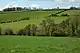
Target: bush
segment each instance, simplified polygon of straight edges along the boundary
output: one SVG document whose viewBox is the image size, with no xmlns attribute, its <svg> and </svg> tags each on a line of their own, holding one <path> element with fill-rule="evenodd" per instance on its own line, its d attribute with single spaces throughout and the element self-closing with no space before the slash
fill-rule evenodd
<svg viewBox="0 0 80 53">
<path fill-rule="evenodd" d="M 27 16 L 26 20 L 30 20 L 29 16 L 28 18 Z"/>
<path fill-rule="evenodd" d="M 13 22 L 17 22 L 17 20 L 13 20 Z"/>
<path fill-rule="evenodd" d="M 0 21 L 1 25 L 3 23 L 7 23 L 3 21 L 1 23 Z"/>
<path fill-rule="evenodd" d="M 7 21 L 7 23 L 11 23 L 13 21 L 11 20 L 9 21 Z"/>
<path fill-rule="evenodd" d="M 67 37 L 70 36 L 64 33 L 54 33 L 54 36 L 57 37 Z"/>
<path fill-rule="evenodd" d="M 12 29 L 8 28 L 4 30 L 4 34 L 7 35 L 13 35 L 13 33 Z"/>
<path fill-rule="evenodd" d="M 56 14 L 50 14 L 48 17 L 59 16 Z"/>
<path fill-rule="evenodd" d="M 24 31 L 24 29 L 20 29 L 17 33 L 17 35 L 26 35 Z"/>
<path fill-rule="evenodd" d="M 35 18 L 38 19 L 38 17 Z"/>
<path fill-rule="evenodd" d="M 70 16 L 67 14 L 61 14 L 61 16 Z"/>
<path fill-rule="evenodd" d="M 31 18 L 28 17 L 20 19 L 20 21 L 23 20 L 31 20 L 29 19 Z"/>
<path fill-rule="evenodd" d="M 53 14 L 53 16 L 59 16 L 57 14 Z"/>
</svg>

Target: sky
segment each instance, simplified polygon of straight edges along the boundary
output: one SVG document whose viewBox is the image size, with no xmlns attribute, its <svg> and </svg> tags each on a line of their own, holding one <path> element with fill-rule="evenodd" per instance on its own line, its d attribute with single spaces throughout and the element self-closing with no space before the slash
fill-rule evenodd
<svg viewBox="0 0 80 53">
<path fill-rule="evenodd" d="M 60 6 L 58 7 L 63 7 L 76 6 L 80 6 L 80 0 L 1 0 L 0 3 L 0 9 L 5 7 L 7 5 L 11 3 L 15 2 L 20 6 L 28 6 L 26 5 L 35 6 L 40 6 L 42 8 L 54 8 Z"/>
</svg>

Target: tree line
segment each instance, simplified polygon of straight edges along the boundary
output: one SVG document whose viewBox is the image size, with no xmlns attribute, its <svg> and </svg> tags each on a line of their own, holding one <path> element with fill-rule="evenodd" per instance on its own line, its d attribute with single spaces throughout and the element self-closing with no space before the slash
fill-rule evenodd
<svg viewBox="0 0 80 53">
<path fill-rule="evenodd" d="M 30 20 L 30 18 L 28 17 L 26 17 L 18 20 L 14 20 L 2 21 L 0 22 L 1 24 L 5 23 L 9 23 L 16 22 L 24 20 Z"/>
<path fill-rule="evenodd" d="M 10 8 L 7 8 L 3 9 L 4 12 L 9 11 L 25 11 L 23 10 L 30 11 L 54 11 L 57 10 L 55 11 L 61 10 L 65 10 L 63 11 L 69 10 L 74 8 L 72 7 L 69 9 L 45 9 L 41 8 L 37 9 L 36 7 L 33 7 L 33 10 L 30 6 L 29 8 L 25 7 L 24 8 L 20 7 L 14 7 Z"/>
</svg>

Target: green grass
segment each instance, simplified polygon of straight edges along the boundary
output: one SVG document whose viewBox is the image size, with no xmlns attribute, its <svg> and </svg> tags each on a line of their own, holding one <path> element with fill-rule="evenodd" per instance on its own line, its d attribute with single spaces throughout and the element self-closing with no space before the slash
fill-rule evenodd
<svg viewBox="0 0 80 53">
<path fill-rule="evenodd" d="M 0 53 L 79 53 L 80 51 L 80 39 L 78 38 L 72 38 L 66 37 L 68 38 L 64 37 L 63 38 L 61 37 L 35 37 L 21 36 L 23 37 L 17 36 L 0 36 Z"/>
<path fill-rule="evenodd" d="M 20 12 L 5 12 L 5 14 L 0 14 L 0 21 L 13 20 L 22 19 L 20 18 L 30 17 L 30 20 L 26 20 L 17 22 L 8 23 L 0 24 L 0 26 L 2 29 L 3 30 L 7 28 L 11 28 L 14 32 L 16 32 L 20 29 L 24 28 L 27 24 L 35 24 L 39 26 L 40 22 L 45 18 L 43 17 L 50 15 L 48 14 L 59 12 L 57 11 L 22 11 Z M 58 24 L 62 22 L 62 21 L 67 19 L 68 18 L 70 17 L 62 16 L 54 16 L 56 17 L 51 17 L 55 19 L 55 23 Z M 80 14 L 80 11 L 78 10 L 68 10 L 70 11 L 66 11 L 59 14 L 59 15 L 63 13 L 68 13 L 66 14 L 72 15 L 74 13 Z M 38 19 L 35 18 L 38 17 Z"/>
<path fill-rule="evenodd" d="M 23 11 L 19 12 L 2 12 L 5 14 L 0 14 L 0 21 L 12 20 L 16 20 L 27 17 L 30 17 L 30 19 L 33 19 L 37 17 L 40 18 L 42 18 L 49 15 L 49 14 L 59 12 L 57 11 Z"/>
<path fill-rule="evenodd" d="M 67 13 L 69 15 L 76 15 L 74 14 L 80 15 L 80 10 L 68 10 L 70 11 L 66 11 L 59 14 L 60 15 L 64 13 Z"/>
<path fill-rule="evenodd" d="M 3 30 L 7 28 L 9 28 L 13 29 L 14 32 L 18 31 L 18 30 L 23 28 L 28 24 L 37 24 L 35 25 L 40 26 L 40 22 L 45 18 L 40 18 L 38 19 L 34 19 L 22 21 L 18 22 L 8 23 L 0 24 L 0 26 Z M 59 24 L 60 23 L 64 20 L 65 20 L 69 17 L 52 17 L 55 19 L 55 23 Z"/>
</svg>

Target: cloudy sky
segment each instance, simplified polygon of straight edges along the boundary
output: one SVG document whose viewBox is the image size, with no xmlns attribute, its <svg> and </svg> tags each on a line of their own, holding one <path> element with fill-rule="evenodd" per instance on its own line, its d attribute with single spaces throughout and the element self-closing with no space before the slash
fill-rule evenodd
<svg viewBox="0 0 80 53">
<path fill-rule="evenodd" d="M 76 6 L 80 6 L 80 0 L 1 0 L 0 3 L 0 9 L 3 8 L 8 4 L 15 2 L 20 6 L 32 5 L 33 6 L 39 6 L 43 8 L 53 8 L 58 6 L 63 7 L 73 6 L 71 5 Z"/>
</svg>

